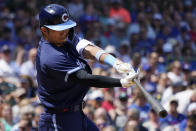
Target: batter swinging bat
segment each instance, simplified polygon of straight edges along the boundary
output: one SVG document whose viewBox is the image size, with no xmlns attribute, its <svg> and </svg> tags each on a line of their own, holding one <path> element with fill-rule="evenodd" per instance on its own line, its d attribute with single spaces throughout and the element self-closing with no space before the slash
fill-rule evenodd
<svg viewBox="0 0 196 131">
<path fill-rule="evenodd" d="M 152 107 L 160 117 L 165 118 L 166 117 L 168 113 L 167 112 L 160 103 L 156 100 L 154 99 L 156 98 L 154 98 L 145 90 L 137 79 L 134 79 L 134 81 L 142 93 L 146 99 L 150 104 Z"/>
</svg>

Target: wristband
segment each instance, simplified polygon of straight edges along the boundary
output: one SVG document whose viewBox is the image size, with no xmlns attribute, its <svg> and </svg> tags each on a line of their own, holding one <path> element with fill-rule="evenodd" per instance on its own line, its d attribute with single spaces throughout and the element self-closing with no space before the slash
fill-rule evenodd
<svg viewBox="0 0 196 131">
<path fill-rule="evenodd" d="M 96 54 L 96 56 L 95 57 L 98 62 L 102 54 L 107 53 L 103 50 L 99 50 Z"/>
<path fill-rule="evenodd" d="M 107 55 L 104 60 L 104 64 L 105 64 L 109 65 L 113 67 L 115 63 L 117 60 L 116 58 L 111 55 Z"/>
</svg>

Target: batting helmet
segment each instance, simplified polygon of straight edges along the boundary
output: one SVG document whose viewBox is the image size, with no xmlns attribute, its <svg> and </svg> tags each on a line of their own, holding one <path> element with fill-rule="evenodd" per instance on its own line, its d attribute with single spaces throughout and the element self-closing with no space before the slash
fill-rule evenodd
<svg viewBox="0 0 196 131">
<path fill-rule="evenodd" d="M 60 31 L 68 29 L 73 27 L 76 26 L 76 22 L 74 22 L 74 21 L 70 19 L 70 16 L 68 10 L 64 7 L 60 5 L 56 4 L 50 4 L 48 5 L 43 8 L 42 9 L 39 14 L 39 17 L 40 27 L 43 26 L 47 27 L 48 28 L 56 31 Z"/>
</svg>

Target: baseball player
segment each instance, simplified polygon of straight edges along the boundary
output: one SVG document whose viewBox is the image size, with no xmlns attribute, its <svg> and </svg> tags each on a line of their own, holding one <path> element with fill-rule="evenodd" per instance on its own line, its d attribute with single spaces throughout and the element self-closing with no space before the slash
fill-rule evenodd
<svg viewBox="0 0 196 131">
<path fill-rule="evenodd" d="M 98 131 L 98 129 L 92 121 L 82 112 L 83 100 L 84 96 L 88 91 L 90 86 L 102 88 L 123 87 L 129 87 L 134 84 L 132 80 L 138 77 L 138 73 L 131 69 L 131 65 L 122 62 L 111 55 L 106 53 L 100 48 L 96 46 L 88 40 L 80 38 L 75 34 L 73 28 L 77 25 L 74 21 L 70 19 L 70 16 L 67 10 L 63 6 L 56 4 L 51 4 L 46 6 L 40 11 L 39 15 L 40 29 L 43 36 L 40 40 L 36 58 L 37 77 L 38 85 L 38 95 L 40 100 L 44 106 L 45 112 L 40 116 L 39 127 L 39 131 Z M 89 59 L 97 59 L 100 63 L 107 64 L 115 68 L 118 72 L 122 73 L 129 72 L 129 75 L 121 79 L 117 79 L 109 77 L 94 75 L 92 75 L 90 67 L 84 58 Z"/>
</svg>

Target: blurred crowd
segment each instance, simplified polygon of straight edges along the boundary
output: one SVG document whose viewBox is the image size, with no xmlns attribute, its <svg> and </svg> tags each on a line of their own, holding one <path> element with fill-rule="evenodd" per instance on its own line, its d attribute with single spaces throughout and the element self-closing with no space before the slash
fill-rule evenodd
<svg viewBox="0 0 196 131">
<path fill-rule="evenodd" d="M 127 63 L 131 63 L 134 69 L 141 68 L 141 83 L 147 91 L 159 101 L 165 108 L 168 112 L 167 118 L 160 118 L 147 101 L 137 87 L 105 89 L 99 89 L 92 87 L 85 97 L 86 104 L 84 111 L 90 119 L 94 121 L 101 131 L 143 131 L 147 130 L 152 131 L 196 131 L 196 29 L 196 0 L 65 0 L 42 0 L 0 0 L 0 131 L 24 131 L 37 130 L 38 123 L 40 114 L 43 112 L 43 108 L 37 96 L 36 70 L 35 66 L 36 48 L 41 37 L 41 33 L 39 28 L 38 15 L 39 11 L 44 5 L 52 3 L 57 3 L 67 7 L 72 17 L 78 23 L 75 32 L 81 37 L 91 41 L 102 48 L 107 52 Z M 101 65 L 98 62 L 89 60 L 91 66 L 94 74 L 120 78 L 123 76 L 105 65 Z"/>
</svg>

